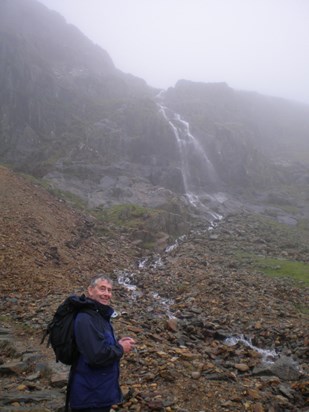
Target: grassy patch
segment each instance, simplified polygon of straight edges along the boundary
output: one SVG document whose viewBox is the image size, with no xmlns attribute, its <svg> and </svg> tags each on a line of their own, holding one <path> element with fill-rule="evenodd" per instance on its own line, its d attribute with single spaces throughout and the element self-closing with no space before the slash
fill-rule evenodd
<svg viewBox="0 0 309 412">
<path fill-rule="evenodd" d="M 301 281 L 308 285 L 309 285 L 309 264 L 304 262 L 285 260 L 286 259 L 281 259 L 262 257 L 256 257 L 252 258 L 253 262 L 257 269 L 261 270 L 265 274 L 269 276 L 282 277 L 288 277 L 298 281 Z"/>
<path fill-rule="evenodd" d="M 92 213 L 97 219 L 111 223 L 115 224 L 115 225 L 124 227 L 133 228 L 139 227 L 143 222 L 159 213 L 159 211 L 157 210 L 145 208 L 137 205 L 129 204 L 122 204 L 120 205 L 116 205 L 110 208 L 102 208 L 100 207 L 93 210 Z"/>
</svg>

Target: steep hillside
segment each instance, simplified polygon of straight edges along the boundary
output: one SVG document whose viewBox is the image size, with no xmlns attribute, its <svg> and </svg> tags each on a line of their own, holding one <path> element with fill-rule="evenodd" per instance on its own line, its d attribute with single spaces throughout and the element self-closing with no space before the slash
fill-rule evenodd
<svg viewBox="0 0 309 412">
<path fill-rule="evenodd" d="M 107 207 L 117 204 L 136 204 L 150 208 L 172 209 L 172 204 L 190 205 L 205 212 L 211 202 L 218 209 L 214 194 L 227 192 L 229 199 L 257 191 L 272 190 L 279 185 L 306 183 L 308 179 L 308 107 L 278 99 L 233 90 L 225 84 L 205 84 L 182 81 L 165 92 L 152 89 L 141 79 L 123 73 L 115 67 L 109 55 L 89 40 L 75 27 L 66 23 L 62 17 L 34 0 L 3 0 L 0 4 L 0 161 L 22 171 L 44 178 L 56 188 L 73 193 L 81 198 L 92 208 L 100 206 Z"/>
<path fill-rule="evenodd" d="M 308 232 L 299 232 L 246 213 L 230 216 L 211 231 L 201 225 L 158 254 L 143 252 L 128 235 L 128 228 L 125 232 L 107 222 L 100 224 L 97 220 L 74 211 L 65 203 L 23 177 L 1 166 L 0 171 L 1 241 L 1 293 L 0 334 L 1 359 L 0 363 L 1 391 L 0 409 L 4 412 L 16 410 L 56 412 L 63 406 L 67 369 L 55 362 L 52 350 L 40 345 L 43 330 L 55 308 L 69 293 L 85 291 L 89 277 L 98 271 L 108 272 L 115 281 L 114 306 L 119 316 L 114 320 L 117 334 L 134 336 L 137 341 L 137 351 L 122 360 L 121 384 L 126 396 L 123 404 L 112 409 L 119 412 L 138 411 L 185 412 L 199 412 L 206 409 L 216 412 L 227 411 L 300 411 L 308 408 L 308 345 L 309 341 L 308 294 L 308 271 L 303 281 L 266 277 L 261 268 L 255 265 L 255 259 L 263 257 L 265 266 L 270 257 L 276 258 L 279 266 L 288 261 L 309 266 Z"/>
<path fill-rule="evenodd" d="M 118 101 L 136 99 L 149 95 L 151 91 L 142 80 L 122 73 L 114 67 L 112 60 L 105 51 L 94 44 L 75 27 L 67 24 L 59 14 L 52 12 L 35 0 L 14 0 L 0 2 L 0 27 L 1 32 L 0 49 L 1 68 L 0 66 L 1 108 L 0 117 L 1 159 L 11 163 L 22 170 L 29 170 L 37 174 L 42 174 L 49 164 L 55 162 L 63 152 L 68 152 L 85 140 L 88 126 L 105 117 L 109 112 L 114 110 Z"/>
<path fill-rule="evenodd" d="M 112 228 L 106 228 L 109 238 L 99 237 L 94 233 L 95 222 L 94 218 L 84 216 L 70 208 L 61 200 L 54 197 L 49 193 L 31 182 L 27 179 L 16 175 L 6 168 L 0 166 L 1 246 L 1 291 L 3 297 L 22 286 L 21 302 L 27 306 L 31 303 L 28 298 L 35 291 L 36 295 L 43 297 L 48 293 L 56 294 L 59 286 L 69 291 L 74 283 L 74 288 L 85 281 L 96 270 L 110 271 L 113 266 L 113 254 L 117 252 L 111 248 L 115 241 Z M 126 265 L 129 253 L 121 254 L 120 241 L 122 248 L 126 249 L 125 237 L 122 241 L 117 237 L 117 242 L 120 247 L 117 258 L 120 267 Z"/>
</svg>

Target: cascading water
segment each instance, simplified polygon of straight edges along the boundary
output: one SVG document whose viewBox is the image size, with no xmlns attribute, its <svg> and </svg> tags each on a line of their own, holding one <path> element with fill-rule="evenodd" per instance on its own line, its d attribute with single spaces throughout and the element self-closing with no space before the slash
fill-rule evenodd
<svg viewBox="0 0 309 412">
<path fill-rule="evenodd" d="M 186 197 L 192 206 L 203 210 L 210 214 L 213 220 L 219 220 L 223 217 L 220 214 L 213 212 L 205 206 L 205 201 L 208 203 L 216 200 L 209 192 L 215 192 L 218 186 L 221 182 L 216 172 L 214 167 L 201 144 L 190 131 L 190 126 L 188 122 L 181 118 L 179 114 L 173 112 L 163 104 L 164 90 L 157 95 L 157 103 L 160 112 L 173 131 L 179 151 L 181 166 L 181 170 Z"/>
<path fill-rule="evenodd" d="M 261 349 L 252 344 L 251 339 L 246 337 L 243 334 L 238 336 L 232 336 L 225 339 L 224 343 L 229 346 L 233 346 L 239 343 L 246 346 L 260 354 L 261 356 L 262 363 L 267 364 L 274 363 L 279 356 L 276 350 Z M 170 319 L 177 319 L 171 309 L 171 306 L 175 303 L 172 299 L 161 297 L 157 291 L 147 291 L 148 295 L 152 301 L 151 310 L 158 316 L 166 316 Z M 131 299 L 135 301 L 142 297 L 145 294 L 133 283 L 135 275 L 134 271 L 120 270 L 115 272 L 118 279 L 118 283 L 125 287 L 130 293 Z M 164 267 L 164 261 L 160 255 L 153 255 L 152 258 L 145 258 L 139 261 L 137 266 L 139 271 L 149 270 L 149 268 L 160 268 Z M 186 236 L 182 236 L 172 245 L 164 250 L 164 254 L 167 255 L 178 247 L 180 243 L 186 240 Z"/>
<path fill-rule="evenodd" d="M 174 243 L 170 245 L 165 248 L 165 252 L 168 253 L 172 251 L 178 247 L 179 243 L 180 243 L 184 240 L 185 240 L 187 236 L 185 235 L 180 236 L 178 239 L 176 239 L 175 243 Z"/>
<path fill-rule="evenodd" d="M 278 357 L 278 353 L 274 350 L 261 349 L 253 345 L 250 338 L 246 338 L 242 335 L 238 336 L 234 336 L 226 339 L 225 342 L 228 346 L 232 346 L 236 345 L 240 343 L 246 346 L 259 353 L 261 355 L 263 363 L 273 363 Z"/>
<path fill-rule="evenodd" d="M 123 286 L 131 292 L 131 298 L 134 300 L 142 296 L 142 292 L 137 289 L 136 285 L 132 283 L 132 278 L 134 277 L 134 273 L 131 273 L 125 270 L 121 271 L 116 271 L 118 282 L 119 284 Z"/>
<path fill-rule="evenodd" d="M 133 283 L 134 279 L 135 273 L 127 270 L 118 270 L 114 272 L 117 276 L 118 283 L 128 290 L 130 294 L 131 300 L 136 301 L 144 295 L 142 291 Z M 175 302 L 172 299 L 164 298 L 160 296 L 158 292 L 153 291 L 148 294 L 152 299 L 152 305 L 151 310 L 154 309 L 157 314 L 161 316 L 166 315 L 169 319 L 174 318 L 173 314 L 170 310 L 170 306 Z M 152 261 L 145 259 L 139 262 L 138 267 L 142 270 L 148 267 L 157 268 L 163 265 L 162 260 L 160 256 L 156 256 Z M 118 315 L 115 311 L 115 317 Z"/>
</svg>

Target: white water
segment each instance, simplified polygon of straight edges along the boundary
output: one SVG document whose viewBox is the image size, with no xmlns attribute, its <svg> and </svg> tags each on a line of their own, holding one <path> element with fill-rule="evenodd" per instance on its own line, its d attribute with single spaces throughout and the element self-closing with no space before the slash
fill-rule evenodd
<svg viewBox="0 0 309 412">
<path fill-rule="evenodd" d="M 148 260 L 147 256 L 146 258 L 145 258 L 138 262 L 138 268 L 140 269 L 144 269 L 146 267 Z"/>
<path fill-rule="evenodd" d="M 213 186 L 219 181 L 219 179 L 212 164 L 198 140 L 191 134 L 189 123 L 182 119 L 180 115 L 176 113 L 172 113 L 170 117 L 167 114 L 169 110 L 166 106 L 158 103 L 159 110 L 172 129 L 177 143 L 180 155 L 182 176 L 185 190 L 188 198 L 194 205 L 200 201 L 197 192 L 200 192 L 203 187 L 205 191 L 205 186 L 207 183 Z"/>
<path fill-rule="evenodd" d="M 143 292 L 139 290 L 137 286 L 131 282 L 134 277 L 134 273 L 131 273 L 125 270 L 126 271 L 116 271 L 118 283 L 123 286 L 129 291 L 131 295 L 131 299 L 135 301 L 143 296 Z M 150 295 L 153 298 L 154 304 L 153 306 L 159 306 L 159 312 L 162 312 L 167 315 L 168 318 L 171 319 L 175 318 L 170 310 L 170 306 L 174 303 L 173 299 L 163 298 L 156 292 L 151 292 Z M 163 264 L 161 258 L 157 262 L 156 260 L 151 264 L 154 265 Z M 147 259 L 145 259 L 139 263 L 139 268 L 141 263 L 142 263 L 144 269 Z M 119 313 L 115 312 L 113 317 L 117 317 Z"/>
<path fill-rule="evenodd" d="M 261 349 L 252 344 L 251 338 L 247 338 L 243 335 L 233 336 L 225 339 L 224 343 L 229 346 L 234 346 L 240 343 L 246 346 L 260 354 L 263 362 L 266 363 L 274 363 L 279 356 L 275 350 Z M 135 301 L 139 298 L 143 296 L 143 292 L 139 290 L 137 286 L 133 283 L 135 274 L 136 273 L 125 270 L 116 272 L 119 284 L 124 286 L 131 294 L 131 298 Z M 153 307 L 157 306 L 159 315 L 163 312 L 169 319 L 176 319 L 176 318 L 169 308 L 175 303 L 172 299 L 161 297 L 157 291 L 151 291 L 150 294 L 153 300 Z M 138 269 L 145 270 L 148 268 L 159 268 L 164 266 L 163 258 L 159 255 L 155 255 L 151 258 L 147 257 L 138 262 Z M 165 253 L 169 253 L 173 250 L 178 247 L 180 243 L 186 239 L 186 236 L 181 236 L 176 242 L 165 249 Z M 115 316 L 119 316 L 118 315 L 115 311 Z"/>
<path fill-rule="evenodd" d="M 153 292 L 152 295 L 153 298 L 159 301 L 160 306 L 161 306 L 167 315 L 169 319 L 176 319 L 176 318 L 172 313 L 170 310 L 170 306 L 175 303 L 174 302 L 172 299 L 164 298 L 161 297 L 157 292 Z"/>
<path fill-rule="evenodd" d="M 198 140 L 191 134 L 190 129 L 189 123 L 187 121 L 183 120 L 179 114 L 175 114 L 175 121 L 180 123 L 180 125 L 184 127 L 183 128 L 182 135 L 184 135 L 184 137 L 181 141 L 184 146 L 186 146 L 192 144 L 193 146 L 194 151 L 196 151 L 202 159 L 206 167 L 206 170 L 210 177 L 213 181 L 214 182 L 218 181 L 219 179 L 213 165 L 207 156 L 206 153 Z"/>
<path fill-rule="evenodd" d="M 171 246 L 167 246 L 164 251 L 167 253 L 169 253 L 178 247 L 180 243 L 184 241 L 187 237 L 186 235 L 184 235 L 180 236 L 180 237 L 176 239 L 175 243 L 170 245 Z"/>
<path fill-rule="evenodd" d="M 131 297 L 134 301 L 135 300 L 143 295 L 143 293 L 139 290 L 138 289 L 136 285 L 132 283 L 132 278 L 134 277 L 134 273 L 130 273 L 126 271 L 118 271 L 116 272 L 118 281 L 119 284 L 124 286 L 131 293 Z"/>
<path fill-rule="evenodd" d="M 165 94 L 162 90 L 157 97 L 157 104 L 160 112 L 173 131 L 177 144 L 180 156 L 182 177 L 186 197 L 190 205 L 197 209 L 205 212 L 209 215 L 212 222 L 218 220 L 222 220 L 222 215 L 211 210 L 205 203 L 213 202 L 222 203 L 216 199 L 217 195 L 209 195 L 209 190 L 214 191 L 217 186 L 221 181 L 217 174 L 214 167 L 201 144 L 195 136 L 191 133 L 189 123 L 181 118 L 180 114 L 173 112 L 161 103 Z"/>
<path fill-rule="evenodd" d="M 278 358 L 278 354 L 275 350 L 271 350 L 263 349 L 257 347 L 253 345 L 250 338 L 248 339 L 246 338 L 242 335 L 238 336 L 236 336 L 228 338 L 223 342 L 229 346 L 234 346 L 239 342 L 252 349 L 260 354 L 264 363 L 272 363 Z"/>
</svg>

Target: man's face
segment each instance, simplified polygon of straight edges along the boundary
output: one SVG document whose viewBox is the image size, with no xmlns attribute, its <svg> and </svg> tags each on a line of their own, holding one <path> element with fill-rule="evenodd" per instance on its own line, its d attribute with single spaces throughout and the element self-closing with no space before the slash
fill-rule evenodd
<svg viewBox="0 0 309 412">
<path fill-rule="evenodd" d="M 107 305 L 109 305 L 112 295 L 112 286 L 108 281 L 104 280 L 99 280 L 94 287 L 89 286 L 88 291 L 89 297 L 97 301 L 102 304 Z"/>
</svg>

